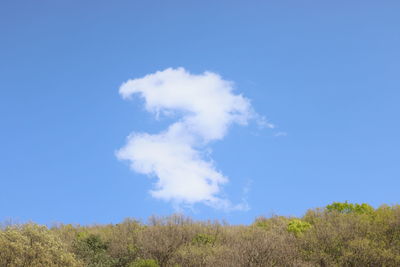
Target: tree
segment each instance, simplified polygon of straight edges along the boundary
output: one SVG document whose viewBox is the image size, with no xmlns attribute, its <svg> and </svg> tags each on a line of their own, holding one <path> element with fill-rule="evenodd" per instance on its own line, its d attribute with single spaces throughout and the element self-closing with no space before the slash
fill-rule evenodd
<svg viewBox="0 0 400 267">
<path fill-rule="evenodd" d="M 20 226 L 10 226 L 0 232 L 0 266 L 5 267 L 40 267 L 44 266 L 55 267 L 72 267 L 83 266 L 80 262 L 75 259 L 74 255 L 66 250 L 66 248 L 59 238 L 50 232 L 46 227 L 31 223 Z"/>
</svg>

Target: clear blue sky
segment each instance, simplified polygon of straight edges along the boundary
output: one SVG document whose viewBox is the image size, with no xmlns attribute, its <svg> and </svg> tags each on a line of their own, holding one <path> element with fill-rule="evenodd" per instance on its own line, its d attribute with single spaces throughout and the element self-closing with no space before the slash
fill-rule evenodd
<svg viewBox="0 0 400 267">
<path fill-rule="evenodd" d="M 244 188 L 248 187 L 247 200 L 251 208 L 247 211 L 224 212 L 200 204 L 185 212 L 197 219 L 225 219 L 232 223 L 251 223 L 256 216 L 276 214 L 301 216 L 308 208 L 323 206 L 333 201 L 367 202 L 375 206 L 399 203 L 400 175 L 400 1 L 393 1 L 101 1 L 38 1 L 2 0 L 0 7 L 0 221 L 11 218 L 21 221 L 31 220 L 41 223 L 116 223 L 129 216 L 145 220 L 151 214 L 165 215 L 175 212 L 171 204 L 151 197 L 148 192 L 152 187 L 153 180 L 129 170 L 128 165 L 116 159 L 115 152 L 124 145 L 126 136 L 133 131 L 156 133 L 171 123 L 166 119 L 156 120 L 146 112 L 139 98 L 125 102 L 117 92 L 122 82 L 170 67 L 182 67 L 195 74 L 206 70 L 217 72 L 225 79 L 234 81 L 237 91 L 249 98 L 257 112 L 267 117 L 278 128 L 259 130 L 257 126 L 233 127 L 224 140 L 211 144 L 215 166 L 231 179 L 223 191 L 233 203 L 241 202 Z M 276 136 L 281 131 L 287 135 Z"/>
</svg>

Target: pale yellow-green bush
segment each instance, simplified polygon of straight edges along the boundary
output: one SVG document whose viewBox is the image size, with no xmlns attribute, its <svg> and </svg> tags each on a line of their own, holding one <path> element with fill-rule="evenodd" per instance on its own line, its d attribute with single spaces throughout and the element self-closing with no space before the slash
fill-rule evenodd
<svg viewBox="0 0 400 267">
<path fill-rule="evenodd" d="M 44 266 L 55 267 L 84 266 L 78 261 L 77 261 L 72 253 L 67 251 L 66 247 L 56 235 L 55 235 L 44 226 L 40 226 L 32 223 L 28 223 L 20 226 L 9 226 L 0 232 L 0 266 L 5 267 L 42 267 Z"/>
</svg>

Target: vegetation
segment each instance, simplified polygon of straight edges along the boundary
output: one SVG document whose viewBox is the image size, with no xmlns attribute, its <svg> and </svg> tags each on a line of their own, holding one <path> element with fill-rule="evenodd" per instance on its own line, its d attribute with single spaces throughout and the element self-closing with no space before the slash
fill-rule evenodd
<svg viewBox="0 0 400 267">
<path fill-rule="evenodd" d="M 384 205 L 376 209 L 366 204 L 339 203 L 335 202 L 323 208 L 309 210 L 302 218 L 293 218 L 278 216 L 257 218 L 252 225 L 246 226 L 223 225 L 217 222 L 197 222 L 181 215 L 174 215 L 167 217 L 152 217 L 146 225 L 129 218 L 119 224 L 85 226 L 60 224 L 50 228 L 32 223 L 2 226 L 0 230 L 0 266 L 9 267 L 63 266 L 121 267 L 238 266 L 400 266 L 400 205 L 388 206 Z"/>
</svg>

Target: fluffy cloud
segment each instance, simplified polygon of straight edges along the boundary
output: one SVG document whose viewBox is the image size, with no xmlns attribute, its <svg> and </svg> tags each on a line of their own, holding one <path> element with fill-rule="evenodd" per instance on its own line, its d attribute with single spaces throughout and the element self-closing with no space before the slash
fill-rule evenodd
<svg viewBox="0 0 400 267">
<path fill-rule="evenodd" d="M 151 192 L 152 196 L 179 204 L 190 205 L 201 202 L 217 208 L 230 209 L 238 209 L 245 208 L 245 204 L 233 206 L 227 199 L 220 196 L 222 185 L 228 182 L 228 178 L 216 169 L 212 161 L 205 159 L 204 150 L 210 141 L 222 139 L 227 133 L 229 126 L 234 123 L 244 125 L 251 119 L 259 117 L 253 110 L 248 99 L 238 94 L 234 94 L 233 84 L 213 72 L 206 72 L 200 75 L 191 74 L 182 68 L 174 69 L 170 68 L 138 79 L 129 80 L 120 87 L 120 93 L 124 99 L 128 99 L 137 94 L 144 99 L 146 110 L 158 116 L 162 114 L 179 116 L 178 120 L 172 124 L 163 132 L 157 134 L 133 133 L 128 137 L 127 144 L 117 152 L 117 157 L 122 160 L 128 160 L 131 164 L 131 168 L 138 173 L 154 176 L 158 178 L 155 188 Z"/>
</svg>

